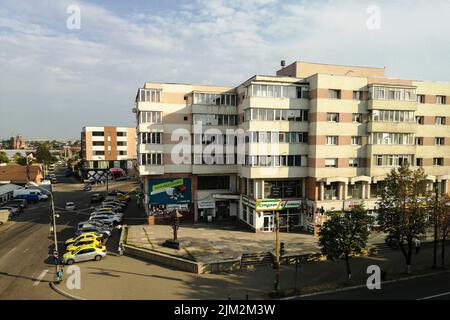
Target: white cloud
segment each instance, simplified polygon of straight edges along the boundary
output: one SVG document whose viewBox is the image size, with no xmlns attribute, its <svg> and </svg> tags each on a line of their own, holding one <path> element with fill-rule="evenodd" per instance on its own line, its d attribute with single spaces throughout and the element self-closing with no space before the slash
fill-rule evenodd
<svg viewBox="0 0 450 320">
<path fill-rule="evenodd" d="M 335 1 L 215 0 L 201 0 L 181 4 L 176 8 L 159 9 L 155 4 L 142 3 L 141 8 L 114 12 L 93 2 L 77 1 L 42 1 L 39 6 L 29 1 L 2 0 L 0 12 L 0 109 L 14 119 L 5 122 L 1 113 L 0 136 L 4 136 L 17 129 L 27 136 L 65 135 L 78 136 L 82 125 L 107 123 L 125 125 L 133 125 L 133 116 L 130 112 L 136 90 L 144 81 L 194 82 L 207 84 L 236 85 L 255 74 L 274 74 L 282 58 L 287 61 L 300 60 L 347 64 L 387 66 L 388 75 L 406 78 L 422 78 L 438 80 L 449 80 L 450 63 L 447 58 L 450 47 L 445 31 L 450 30 L 450 1 L 435 0 L 432 5 L 422 0 L 411 5 L 405 0 L 393 2 L 344 0 Z M 71 4 L 79 4 L 81 11 L 81 30 L 66 29 L 66 7 Z M 381 8 L 381 30 L 367 30 L 367 7 L 374 4 Z M 52 125 L 37 129 L 32 116 L 22 117 L 37 112 L 44 113 L 50 109 L 58 120 Z"/>
</svg>

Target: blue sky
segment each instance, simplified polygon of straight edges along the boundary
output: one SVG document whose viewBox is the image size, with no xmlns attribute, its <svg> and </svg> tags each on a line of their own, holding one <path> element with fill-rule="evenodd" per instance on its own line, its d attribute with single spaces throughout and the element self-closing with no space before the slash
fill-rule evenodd
<svg viewBox="0 0 450 320">
<path fill-rule="evenodd" d="M 40 1 L 0 0 L 0 139 L 18 133 L 30 138 L 79 137 L 82 125 L 135 125 L 131 110 L 136 90 L 145 81 L 158 81 L 230 85 L 237 85 L 256 74 L 275 74 L 281 59 L 291 62 L 295 60 L 330 63 L 387 67 L 388 77 L 450 81 L 450 18 L 450 0 L 421 1 L 363 1 L 351 0 L 319 1 L 245 0 L 144 1 L 132 0 L 125 1 L 103 0 L 92 1 L 52 0 Z M 66 28 L 67 6 L 77 4 L 81 12 L 81 30 L 70 30 Z M 366 9 L 374 5 L 380 10 L 380 29 L 369 29 L 366 24 L 370 16 Z"/>
</svg>

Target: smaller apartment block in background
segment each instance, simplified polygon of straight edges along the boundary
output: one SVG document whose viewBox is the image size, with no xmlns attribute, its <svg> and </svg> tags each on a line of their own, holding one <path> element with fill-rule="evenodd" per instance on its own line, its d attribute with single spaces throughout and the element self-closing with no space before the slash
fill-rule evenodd
<svg viewBox="0 0 450 320">
<path fill-rule="evenodd" d="M 82 169 L 82 176 L 87 179 L 91 178 L 96 179 L 107 178 L 103 175 L 110 169 L 112 175 L 123 173 L 133 176 L 136 157 L 136 128 L 104 126 L 106 127 L 83 127 L 81 134 L 81 147 Z"/>
</svg>

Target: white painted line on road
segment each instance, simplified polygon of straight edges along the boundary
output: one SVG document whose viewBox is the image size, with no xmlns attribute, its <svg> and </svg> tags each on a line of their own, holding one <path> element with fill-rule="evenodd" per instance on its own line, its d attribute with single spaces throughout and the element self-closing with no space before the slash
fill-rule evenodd
<svg viewBox="0 0 450 320">
<path fill-rule="evenodd" d="M 5 256 L 11 253 L 15 250 L 17 249 L 15 247 L 13 248 L 7 252 Z"/>
<path fill-rule="evenodd" d="M 44 270 L 43 270 L 41 274 L 40 274 L 38 278 L 33 284 L 33 286 L 35 286 L 39 285 L 42 280 L 48 272 L 50 270 L 46 269 Z"/>
<path fill-rule="evenodd" d="M 431 299 L 447 295 L 450 295 L 450 292 L 448 292 L 444 293 L 435 295 L 422 298 L 416 299 L 419 300 L 424 300 Z"/>
</svg>

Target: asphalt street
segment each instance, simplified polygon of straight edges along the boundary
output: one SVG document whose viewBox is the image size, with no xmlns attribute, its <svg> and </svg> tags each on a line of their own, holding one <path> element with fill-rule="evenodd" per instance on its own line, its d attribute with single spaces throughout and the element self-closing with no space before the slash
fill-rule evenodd
<svg viewBox="0 0 450 320">
<path fill-rule="evenodd" d="M 360 288 L 332 293 L 315 295 L 307 297 L 303 297 L 302 300 L 356 300 L 354 299 L 368 300 L 450 300 L 450 272 L 421 277 L 382 284 L 381 289 L 375 290 L 377 289 L 370 290 L 366 288 Z"/>
</svg>

